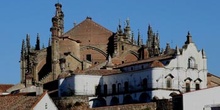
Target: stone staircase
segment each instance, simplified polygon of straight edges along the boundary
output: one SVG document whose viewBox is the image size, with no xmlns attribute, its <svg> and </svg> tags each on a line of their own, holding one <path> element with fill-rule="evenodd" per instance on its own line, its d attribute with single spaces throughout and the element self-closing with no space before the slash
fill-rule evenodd
<svg viewBox="0 0 220 110">
<path fill-rule="evenodd" d="M 40 82 L 44 84 L 53 80 L 53 75 L 51 71 L 50 73 L 44 76 L 40 81 Z"/>
</svg>

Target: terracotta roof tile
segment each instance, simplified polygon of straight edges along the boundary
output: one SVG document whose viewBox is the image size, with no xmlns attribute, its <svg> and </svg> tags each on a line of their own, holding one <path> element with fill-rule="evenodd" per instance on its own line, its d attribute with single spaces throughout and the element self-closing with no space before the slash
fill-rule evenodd
<svg viewBox="0 0 220 110">
<path fill-rule="evenodd" d="M 7 95 L 0 96 L 0 106 L 1 110 L 10 110 L 8 109 L 16 110 L 14 109 L 19 110 L 27 110 L 25 109 L 29 110 L 33 108 L 45 94 L 46 92 L 41 95 L 39 96 L 29 96 L 29 95 L 24 93 L 24 94 Z"/>
<path fill-rule="evenodd" d="M 151 67 L 164 67 L 164 66 L 160 61 L 156 60 L 152 62 L 150 66 Z"/>
<path fill-rule="evenodd" d="M 0 92 L 7 92 L 5 91 L 13 86 L 15 85 L 11 84 L 0 84 Z"/>
<path fill-rule="evenodd" d="M 174 57 L 172 56 L 157 56 L 159 57 L 154 57 L 147 59 L 137 61 L 126 63 L 119 65 L 118 65 L 114 68 L 119 68 L 129 66 L 138 64 L 149 63 L 155 61 L 159 61 L 172 59 Z M 162 66 L 161 64 L 160 66 Z"/>
</svg>

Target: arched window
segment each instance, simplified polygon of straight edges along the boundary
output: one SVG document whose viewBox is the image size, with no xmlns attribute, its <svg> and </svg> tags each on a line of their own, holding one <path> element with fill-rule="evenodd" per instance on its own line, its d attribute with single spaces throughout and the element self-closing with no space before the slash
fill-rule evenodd
<svg viewBox="0 0 220 110">
<path fill-rule="evenodd" d="M 124 89 L 125 93 L 129 91 L 129 88 L 127 80 L 124 84 Z"/>
<path fill-rule="evenodd" d="M 190 92 L 190 82 L 186 82 L 186 92 Z"/>
<path fill-rule="evenodd" d="M 104 95 L 107 95 L 107 84 L 105 84 L 104 87 Z"/>
<path fill-rule="evenodd" d="M 184 80 L 185 82 L 185 88 L 186 90 L 184 91 L 189 92 L 191 91 L 191 83 L 192 79 L 189 77 Z"/>
<path fill-rule="evenodd" d="M 148 86 L 147 78 L 144 78 L 142 82 L 142 86 L 144 90 L 146 90 Z"/>
<path fill-rule="evenodd" d="M 203 81 L 199 78 L 198 78 L 194 81 L 195 83 L 195 90 L 200 90 L 200 83 Z"/>
<path fill-rule="evenodd" d="M 191 56 L 188 60 L 188 68 L 196 68 L 196 66 L 195 59 L 192 57 Z"/>
<path fill-rule="evenodd" d="M 112 84 L 112 94 L 116 94 L 116 84 Z"/>
<path fill-rule="evenodd" d="M 166 87 L 169 89 L 173 88 L 172 87 L 172 79 L 175 77 L 171 74 L 169 74 L 165 77 L 166 79 Z"/>
<path fill-rule="evenodd" d="M 119 94 L 120 92 L 121 84 L 119 82 L 118 84 L 118 88 L 117 86 L 118 92 Z"/>
<path fill-rule="evenodd" d="M 99 86 L 96 86 L 96 90 L 95 93 L 96 95 L 100 95 L 101 89 L 101 85 L 97 85 Z"/>
</svg>

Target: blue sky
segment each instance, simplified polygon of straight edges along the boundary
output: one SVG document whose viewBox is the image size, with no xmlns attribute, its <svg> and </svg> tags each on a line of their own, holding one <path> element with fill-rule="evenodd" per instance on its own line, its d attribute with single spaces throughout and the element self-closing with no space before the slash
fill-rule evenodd
<svg viewBox="0 0 220 110">
<path fill-rule="evenodd" d="M 194 0 L 154 0 L 150 1 L 146 0 L 111 0 L 107 1 L 101 0 L 60 0 L 63 6 L 63 10 L 65 15 L 65 32 L 72 28 L 74 22 L 79 23 L 85 19 L 88 16 L 92 17 L 93 21 L 94 21 L 112 31 L 115 32 L 120 19 L 122 26 L 128 17 L 130 20 L 130 24 L 135 36 L 137 36 L 137 32 L 138 28 L 145 43 L 147 27 L 150 24 L 155 32 L 159 32 L 161 43 L 161 47 L 164 48 L 167 42 L 174 48 L 176 45 L 181 48 L 186 39 L 187 32 L 190 31 L 194 41 L 199 50 L 204 49 L 208 59 L 208 71 L 214 74 L 220 76 L 219 68 L 220 62 L 219 54 L 220 56 L 220 16 L 219 12 L 220 8 L 220 0 L 202 0 L 198 1 Z M 41 44 L 47 46 L 50 35 L 51 19 L 55 12 L 54 4 L 57 3 L 57 0 L 18 0 L 0 0 L 1 8 L 0 6 L 1 14 L 0 23 L 1 27 L 0 30 L 1 34 L 0 47 L 1 52 L 0 56 L 2 57 L 0 64 L 1 72 L 0 83 L 9 83 L 16 84 L 20 82 L 20 64 L 19 64 L 22 39 L 25 39 L 27 33 L 31 35 L 31 42 L 34 47 L 37 34 L 38 32 L 40 34 Z"/>
</svg>

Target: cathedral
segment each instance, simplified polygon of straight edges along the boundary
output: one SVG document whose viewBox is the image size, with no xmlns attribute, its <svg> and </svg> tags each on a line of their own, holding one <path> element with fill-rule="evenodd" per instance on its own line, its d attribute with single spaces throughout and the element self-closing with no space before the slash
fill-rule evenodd
<svg viewBox="0 0 220 110">
<path fill-rule="evenodd" d="M 192 39 L 192 36 L 189 31 L 186 36 L 186 40 L 184 44 L 180 49 L 177 45 L 173 50 L 168 43 L 163 51 L 161 48 L 160 43 L 159 34 L 154 32 L 151 26 L 149 24 L 147 31 L 146 41 L 141 40 L 140 31 L 136 37 L 135 37 L 131 29 L 129 20 L 126 20 L 126 24 L 123 28 L 119 22 L 116 32 L 112 32 L 94 21 L 93 21 L 91 17 L 86 17 L 86 19 L 66 32 L 64 32 L 64 13 L 62 10 L 62 5 L 59 3 L 55 4 L 56 12 L 52 19 L 52 25 L 50 29 L 51 37 L 47 47 L 42 47 L 41 49 L 39 34 L 37 37 L 36 43 L 34 47 L 30 45 L 30 37 L 28 34 L 25 41 L 23 40 L 22 45 L 20 62 L 21 68 L 21 82 L 27 86 L 41 84 L 45 84 L 54 81 L 58 81 L 58 93 L 59 97 L 78 95 L 83 95 L 88 96 L 90 107 L 96 107 L 110 105 L 137 103 L 142 103 L 149 102 L 153 100 L 164 99 L 170 99 L 173 95 L 201 89 L 207 88 L 207 60 L 204 49 L 198 50 Z"/>
<path fill-rule="evenodd" d="M 55 80 L 63 73 L 71 73 L 75 71 L 82 71 L 90 69 L 98 69 L 102 68 L 105 64 L 107 59 L 110 57 L 114 66 L 119 65 L 124 63 L 147 59 L 151 57 L 159 56 L 167 54 L 174 52 L 168 45 L 166 51 L 161 51 L 160 48 L 159 36 L 158 33 L 154 33 L 150 24 L 148 27 L 148 39 L 145 46 L 139 32 L 136 40 L 131 30 L 129 20 L 126 20 L 126 26 L 122 27 L 119 22 L 117 32 L 113 32 L 93 21 L 91 17 L 88 17 L 83 21 L 68 31 L 64 33 L 64 14 L 62 10 L 62 5 L 58 3 L 55 5 L 56 9 L 56 13 L 52 20 L 52 25 L 50 29 L 51 33 L 51 37 L 48 44 L 48 47 L 40 47 L 40 37 L 41 36 L 37 35 L 36 43 L 35 47 L 30 44 L 30 36 L 28 35 L 26 36 L 26 40 L 23 40 L 22 45 L 20 62 L 21 68 L 21 83 L 29 84 L 33 84 L 39 82 L 46 83 Z"/>
</svg>

